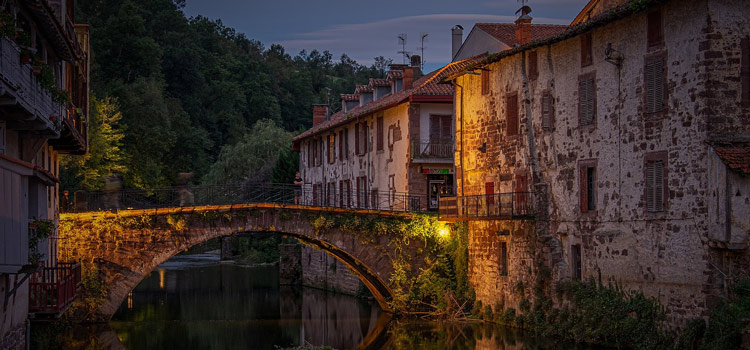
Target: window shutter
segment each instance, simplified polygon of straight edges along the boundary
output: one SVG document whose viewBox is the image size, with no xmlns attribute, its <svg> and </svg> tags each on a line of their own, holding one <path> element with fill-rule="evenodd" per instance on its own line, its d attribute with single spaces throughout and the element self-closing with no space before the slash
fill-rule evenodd
<svg viewBox="0 0 750 350">
<path fill-rule="evenodd" d="M 362 130 L 363 130 L 363 134 L 362 138 L 363 142 L 363 154 L 368 152 L 370 151 L 369 146 L 369 126 L 367 122 L 364 122 Z"/>
<path fill-rule="evenodd" d="M 360 145 L 359 136 L 360 138 L 359 131 L 360 127 L 359 123 L 355 123 L 355 127 L 354 131 L 355 135 L 355 153 L 358 155 L 360 155 Z"/>
<path fill-rule="evenodd" d="M 655 10 L 648 13 L 647 26 L 647 41 L 648 47 L 651 47 L 660 45 L 662 41 L 662 21 L 661 10 Z"/>
<path fill-rule="evenodd" d="M 579 110 L 580 126 L 593 125 L 595 117 L 594 82 L 593 78 L 588 78 L 580 81 L 579 84 Z"/>
<path fill-rule="evenodd" d="M 542 97 L 542 127 L 546 130 L 550 130 L 552 126 L 551 113 L 552 113 L 551 108 L 551 96 L 549 93 L 545 93 Z"/>
<path fill-rule="evenodd" d="M 664 201 L 664 163 L 660 159 L 659 161 L 647 162 L 646 169 L 646 192 L 647 210 L 650 212 L 658 212 L 663 211 Z"/>
<path fill-rule="evenodd" d="M 582 213 L 588 212 L 588 204 L 587 197 L 588 199 L 587 186 L 588 181 L 587 176 L 587 167 L 581 166 L 579 169 L 579 181 L 580 209 Z"/>
<path fill-rule="evenodd" d="M 514 94 L 515 95 L 508 96 L 506 102 L 507 113 L 506 124 L 506 132 L 507 136 L 514 136 L 518 134 L 518 96 Z"/>
<path fill-rule="evenodd" d="M 532 79 L 536 79 L 538 75 L 538 71 L 537 52 L 535 51 L 531 51 L 533 52 L 529 52 L 528 60 L 528 64 L 529 78 Z"/>
<path fill-rule="evenodd" d="M 592 36 L 591 32 L 587 32 L 581 36 L 581 66 L 587 66 L 593 63 L 592 54 Z"/>
<path fill-rule="evenodd" d="M 377 141 L 376 139 L 377 146 L 377 150 L 383 150 L 384 148 L 384 144 L 383 140 L 384 134 L 384 121 L 383 117 L 378 117 L 377 120 Z"/>
<path fill-rule="evenodd" d="M 430 115 L 430 119 L 429 132 L 430 143 L 437 143 L 439 139 L 441 134 L 440 117 L 435 115 Z"/>
<path fill-rule="evenodd" d="M 646 113 L 653 113 L 663 111 L 664 107 L 664 95 L 665 91 L 664 86 L 664 58 L 659 58 L 659 59 L 651 61 L 646 64 L 645 71 L 646 95 Z"/>
<path fill-rule="evenodd" d="M 452 138 L 452 116 L 448 115 L 444 115 L 440 117 L 441 121 L 441 135 L 442 139 L 446 142 L 451 140 Z"/>
<path fill-rule="evenodd" d="M 745 38 L 741 40 L 741 81 L 742 101 L 746 103 L 746 104 L 750 103 L 750 38 Z"/>
</svg>

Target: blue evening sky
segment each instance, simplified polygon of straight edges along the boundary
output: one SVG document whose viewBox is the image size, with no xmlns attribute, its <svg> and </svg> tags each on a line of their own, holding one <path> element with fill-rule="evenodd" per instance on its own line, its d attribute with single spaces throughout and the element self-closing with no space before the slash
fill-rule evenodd
<svg viewBox="0 0 750 350">
<path fill-rule="evenodd" d="M 424 55 L 427 71 L 438 68 L 450 61 L 450 29 L 458 23 L 464 27 L 464 39 L 476 22 L 511 22 L 515 20 L 515 12 L 522 4 L 517 0 L 488 1 L 484 0 L 382 0 L 376 1 L 344 0 L 188 0 L 185 12 L 188 16 L 202 15 L 212 19 L 219 19 L 226 25 L 234 28 L 248 37 L 262 42 L 266 47 L 273 43 L 281 43 L 292 56 L 303 49 L 329 50 L 337 60 L 343 52 L 363 64 L 371 64 L 374 57 L 382 55 L 401 64 L 402 56 L 396 52 L 401 50 L 397 37 L 401 33 L 407 34 L 406 50 L 419 55 L 420 35 L 428 32 Z M 530 0 L 528 5 L 532 7 L 533 23 L 568 24 L 589 0 Z"/>
</svg>

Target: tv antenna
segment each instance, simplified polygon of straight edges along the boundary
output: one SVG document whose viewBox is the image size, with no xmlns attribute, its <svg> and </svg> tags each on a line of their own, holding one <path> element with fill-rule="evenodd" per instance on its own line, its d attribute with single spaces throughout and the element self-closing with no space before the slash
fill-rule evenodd
<svg viewBox="0 0 750 350">
<path fill-rule="evenodd" d="M 402 33 L 398 35 L 399 43 L 402 47 L 402 50 L 397 52 L 397 53 L 402 54 L 403 58 L 403 63 L 406 64 L 406 60 L 410 57 L 410 53 L 407 51 L 405 49 L 407 41 L 407 35 L 406 33 Z"/>
<path fill-rule="evenodd" d="M 429 33 L 424 32 L 422 33 L 421 34 L 421 48 L 420 46 L 421 52 L 421 69 L 424 70 L 425 57 L 424 54 L 425 42 L 427 42 L 427 38 L 429 34 Z"/>
</svg>

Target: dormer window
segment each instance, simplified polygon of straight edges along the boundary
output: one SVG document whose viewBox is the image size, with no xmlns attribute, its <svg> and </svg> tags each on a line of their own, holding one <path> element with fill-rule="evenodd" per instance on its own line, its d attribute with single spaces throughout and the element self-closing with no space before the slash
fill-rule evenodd
<svg viewBox="0 0 750 350">
<path fill-rule="evenodd" d="M 372 101 L 373 99 L 373 93 L 371 92 L 365 92 L 360 94 L 360 106 L 361 106 Z"/>
</svg>

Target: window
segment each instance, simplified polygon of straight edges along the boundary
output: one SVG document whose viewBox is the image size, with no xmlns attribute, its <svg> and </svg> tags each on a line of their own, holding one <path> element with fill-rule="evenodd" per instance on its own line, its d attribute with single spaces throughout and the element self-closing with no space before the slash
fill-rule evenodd
<svg viewBox="0 0 750 350">
<path fill-rule="evenodd" d="M 340 130 L 338 135 L 339 139 L 338 148 L 338 152 L 339 160 L 342 161 L 345 159 L 345 154 L 347 150 L 344 146 L 345 144 L 345 139 L 344 130 Z"/>
<path fill-rule="evenodd" d="M 318 207 L 319 203 L 321 197 L 322 198 L 321 192 L 322 188 L 321 184 L 317 183 L 319 184 L 313 184 L 312 192 L 313 190 L 312 197 L 313 205 Z"/>
<path fill-rule="evenodd" d="M 377 118 L 377 126 L 376 124 L 377 132 L 377 138 L 376 142 L 377 150 L 381 152 L 384 148 L 384 120 L 382 116 L 381 116 Z"/>
<path fill-rule="evenodd" d="M 368 133 L 368 127 L 366 122 L 363 122 L 355 124 L 355 143 L 356 153 L 359 155 L 364 155 L 368 151 L 367 147 L 368 147 L 367 141 Z"/>
<path fill-rule="evenodd" d="M 326 206 L 335 206 L 336 204 L 336 186 L 335 182 L 330 182 L 327 187 Z"/>
<path fill-rule="evenodd" d="M 312 142 L 312 165 L 313 167 L 318 165 L 318 140 L 316 139 L 315 138 Z"/>
<path fill-rule="evenodd" d="M 351 206 L 351 187 L 350 180 L 341 180 L 339 183 L 339 193 L 340 201 L 339 206 L 343 208 L 347 208 Z"/>
<path fill-rule="evenodd" d="M 660 57 L 655 59 L 647 60 L 644 70 L 645 76 L 644 80 L 645 86 L 645 109 L 646 113 L 656 113 L 664 110 L 665 90 L 664 57 Z"/>
<path fill-rule="evenodd" d="M 0 121 L 0 154 L 5 154 L 6 143 L 5 139 L 6 129 L 5 125 L 5 121 Z"/>
<path fill-rule="evenodd" d="M 357 208 L 367 208 L 367 176 L 362 176 L 357 178 L 356 191 L 357 189 Z"/>
<path fill-rule="evenodd" d="M 528 183 L 526 174 L 516 174 L 515 178 L 514 201 L 514 212 L 518 214 L 525 214 L 529 213 L 528 202 Z"/>
<path fill-rule="evenodd" d="M 494 192 L 495 194 L 494 186 L 494 182 L 487 182 L 486 181 L 485 186 L 486 204 L 488 208 L 494 205 L 495 201 L 494 200 Z"/>
<path fill-rule="evenodd" d="M 452 139 L 452 115 L 430 115 L 430 142 L 435 144 L 440 143 L 449 143 Z"/>
<path fill-rule="evenodd" d="M 596 106 L 595 83 L 595 77 L 592 73 L 579 78 L 579 126 L 591 126 L 595 125 L 596 119 Z"/>
<path fill-rule="evenodd" d="M 591 31 L 582 35 L 581 36 L 581 66 L 584 67 L 593 64 L 592 45 L 592 36 Z"/>
<path fill-rule="evenodd" d="M 663 34 L 662 15 L 660 9 L 656 9 L 648 13 L 647 20 L 647 44 L 649 49 L 657 48 L 662 46 L 663 42 Z"/>
<path fill-rule="evenodd" d="M 371 202 L 370 200 L 371 207 L 372 209 L 377 210 L 379 209 L 380 200 L 379 195 L 379 193 L 377 189 L 373 189 L 370 191 L 371 195 Z"/>
<path fill-rule="evenodd" d="M 328 136 L 328 152 L 327 157 L 329 165 L 334 163 L 336 159 L 335 148 L 335 134 L 333 133 Z"/>
<path fill-rule="evenodd" d="M 645 192 L 646 208 L 648 212 L 655 213 L 664 211 L 667 189 L 665 172 L 666 168 L 666 151 L 646 155 L 645 164 Z"/>
<path fill-rule="evenodd" d="M 538 71 L 537 52 L 535 51 L 531 51 L 533 52 L 529 52 L 528 59 L 528 75 L 529 79 L 533 80 L 537 78 L 538 76 Z"/>
<path fill-rule="evenodd" d="M 485 95 L 489 93 L 489 72 L 485 70 L 481 70 L 481 85 L 482 95 Z"/>
<path fill-rule="evenodd" d="M 507 242 L 500 242 L 500 272 L 501 276 L 507 276 L 508 274 L 508 259 Z"/>
<path fill-rule="evenodd" d="M 518 95 L 516 93 L 510 94 L 506 97 L 506 136 L 513 136 L 518 135 L 518 131 L 519 127 L 518 122 Z"/>
<path fill-rule="evenodd" d="M 750 106 L 750 38 L 745 38 L 741 40 L 741 70 L 740 74 L 741 80 L 741 99 L 744 105 Z M 2 147 L 1 143 L 0 147 Z"/>
<path fill-rule="evenodd" d="M 554 117 L 553 102 L 553 98 L 550 92 L 545 92 L 542 96 L 541 104 L 542 116 L 542 126 L 544 130 L 552 130 L 553 126 Z"/>
<path fill-rule="evenodd" d="M 572 279 L 577 280 L 582 280 L 582 268 L 581 245 L 571 245 L 571 257 Z"/>
<path fill-rule="evenodd" d="M 318 146 L 317 153 L 317 157 L 316 166 L 321 166 L 322 164 L 322 162 L 324 147 L 323 139 L 321 138 L 320 137 L 317 141 Z"/>
<path fill-rule="evenodd" d="M 585 162 L 581 162 L 580 171 L 580 207 L 582 213 L 590 213 L 596 211 L 596 172 L 595 161 L 587 161 Z"/>
</svg>

